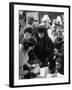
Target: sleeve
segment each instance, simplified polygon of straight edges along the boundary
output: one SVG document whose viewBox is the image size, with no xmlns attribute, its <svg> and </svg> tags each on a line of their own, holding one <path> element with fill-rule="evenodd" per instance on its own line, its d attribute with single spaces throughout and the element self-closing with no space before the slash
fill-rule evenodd
<svg viewBox="0 0 72 90">
<path fill-rule="evenodd" d="M 19 47 L 19 66 L 21 67 L 26 64 L 29 59 L 28 55 L 25 53 L 24 52 L 24 48 L 22 44 L 20 44 Z"/>
</svg>

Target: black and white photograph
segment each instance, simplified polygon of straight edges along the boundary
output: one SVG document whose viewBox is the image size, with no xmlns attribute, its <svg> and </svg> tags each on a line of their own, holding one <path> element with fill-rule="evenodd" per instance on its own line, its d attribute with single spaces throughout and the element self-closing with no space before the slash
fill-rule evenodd
<svg viewBox="0 0 72 90">
<path fill-rule="evenodd" d="M 11 11 L 14 13 L 13 22 L 14 25 L 11 25 L 15 28 L 13 28 L 14 32 L 14 58 L 12 66 L 13 68 L 13 78 L 12 78 L 14 83 L 13 84 L 14 86 L 35 85 L 54 84 L 69 83 L 69 73 L 70 75 L 69 68 L 70 61 L 69 58 L 69 30 L 70 32 L 69 23 L 70 23 L 69 18 L 69 6 L 58 6 L 46 5 L 29 4 L 31 5 L 23 4 L 22 5 L 17 3 L 16 4 L 12 4 L 13 6 L 13 10 L 15 11 Z"/>
<path fill-rule="evenodd" d="M 63 12 L 57 13 L 59 12 L 51 12 L 33 11 L 35 12 L 31 11 L 24 11 L 20 10 L 19 13 L 19 78 L 22 79 L 39 78 L 51 78 L 49 77 L 53 78 L 56 77 L 60 76 L 58 77 L 63 77 L 64 75 L 64 14 Z"/>
</svg>

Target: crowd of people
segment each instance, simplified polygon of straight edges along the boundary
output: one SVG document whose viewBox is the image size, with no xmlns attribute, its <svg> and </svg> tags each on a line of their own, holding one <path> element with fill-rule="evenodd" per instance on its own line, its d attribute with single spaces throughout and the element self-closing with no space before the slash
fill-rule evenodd
<svg viewBox="0 0 72 90">
<path fill-rule="evenodd" d="M 57 16 L 57 18 L 52 20 L 52 22 L 49 16 L 48 15 L 44 15 L 42 19 L 41 18 L 41 23 L 36 22 L 33 17 L 30 17 L 28 24 L 29 25 L 23 25 L 24 21 L 23 23 L 24 20 L 19 22 L 20 26 L 19 35 L 19 74 L 20 78 L 24 78 L 27 79 L 35 77 L 40 74 L 40 70 L 39 69 L 43 67 L 48 67 L 50 72 L 48 73 L 52 74 L 56 72 L 56 71 L 59 72 L 59 73 L 64 75 L 64 15 L 60 16 Z"/>
</svg>

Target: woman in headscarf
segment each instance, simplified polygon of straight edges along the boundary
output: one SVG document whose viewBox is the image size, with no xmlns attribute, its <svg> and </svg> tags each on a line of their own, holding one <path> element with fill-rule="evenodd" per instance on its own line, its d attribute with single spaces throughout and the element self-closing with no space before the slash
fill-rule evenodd
<svg viewBox="0 0 72 90">
<path fill-rule="evenodd" d="M 33 33 L 31 32 L 32 28 L 30 27 L 29 27 L 25 29 L 24 35 L 19 45 L 19 75 L 21 79 L 23 75 L 24 77 L 26 74 L 27 77 L 25 78 L 29 78 L 29 70 L 32 69 L 32 65 L 28 63 L 29 59 L 29 55 L 28 55 L 30 51 L 34 48 L 37 42 L 37 40 L 35 39 L 36 38 L 31 35 Z M 27 31 L 30 30 L 29 32 Z M 28 71 L 25 71 L 26 70 Z"/>
</svg>

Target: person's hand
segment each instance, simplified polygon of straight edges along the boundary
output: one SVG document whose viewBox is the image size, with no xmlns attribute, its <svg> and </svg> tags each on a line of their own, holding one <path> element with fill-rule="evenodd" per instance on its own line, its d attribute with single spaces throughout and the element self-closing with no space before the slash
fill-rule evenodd
<svg viewBox="0 0 72 90">
<path fill-rule="evenodd" d="M 53 59 L 56 59 L 56 56 L 54 56 Z"/>
<path fill-rule="evenodd" d="M 30 72 L 35 75 L 39 75 L 40 73 L 40 67 L 37 63 L 36 65 L 33 65 L 33 68 Z"/>
<path fill-rule="evenodd" d="M 33 70 L 34 67 L 31 65 L 29 65 L 29 69 L 30 71 Z"/>
</svg>

